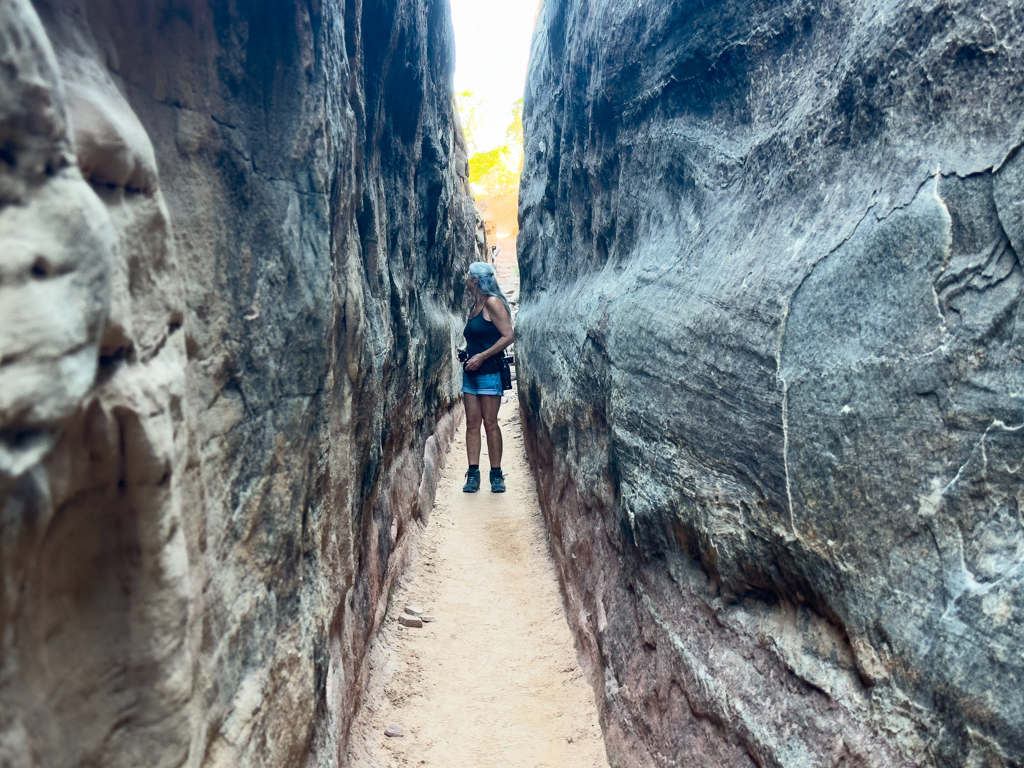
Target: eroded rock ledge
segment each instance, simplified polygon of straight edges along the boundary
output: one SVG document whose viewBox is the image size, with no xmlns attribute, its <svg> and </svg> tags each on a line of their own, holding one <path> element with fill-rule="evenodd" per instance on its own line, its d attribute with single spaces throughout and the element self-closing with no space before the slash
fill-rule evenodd
<svg viewBox="0 0 1024 768">
<path fill-rule="evenodd" d="M 523 294 L 517 350 L 529 450 L 577 637 L 589 661 L 613 761 L 621 766 L 1015 766 L 1024 764 L 1024 484 L 1024 303 L 1024 154 L 1024 19 L 1019 8 L 1000 2 L 593 2 L 548 0 L 535 36 L 525 104 L 526 150 L 519 245 Z"/>
<path fill-rule="evenodd" d="M 453 34 L 443 0 L 316 2 L 138 2 L 131 0 L 5 0 L 0 13 L 0 765 L 11 766 L 337 765 L 364 680 L 364 655 L 404 556 L 408 531 L 430 509 L 434 470 L 453 431 L 452 325 L 462 298 L 461 276 L 476 247 L 476 212 L 467 188 L 465 151 L 452 102 Z"/>
</svg>

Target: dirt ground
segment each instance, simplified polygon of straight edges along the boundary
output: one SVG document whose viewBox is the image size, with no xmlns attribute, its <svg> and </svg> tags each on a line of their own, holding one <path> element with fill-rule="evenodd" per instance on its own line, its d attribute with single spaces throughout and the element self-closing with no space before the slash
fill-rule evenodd
<svg viewBox="0 0 1024 768">
<path fill-rule="evenodd" d="M 516 239 L 513 235 L 494 239 L 499 248 L 495 262 L 496 274 L 499 284 L 506 285 L 514 283 L 518 287 L 519 277 L 516 244 Z"/>
<path fill-rule="evenodd" d="M 463 494 L 464 434 L 458 434 L 428 525 L 412 555 L 410 567 L 392 599 L 386 623 L 372 649 L 370 688 L 352 732 L 349 760 L 353 768 L 432 766 L 440 768 L 541 768 L 605 768 L 607 764 L 593 694 L 580 671 L 548 547 L 546 531 L 523 449 L 516 399 L 503 404 L 499 417 L 505 441 L 503 467 L 509 492 L 491 495 L 487 482 L 488 458 L 481 457 L 483 488 L 475 495 Z M 436 620 L 420 629 L 401 626 L 397 620 L 405 605 L 419 605 Z M 384 735 L 390 724 L 401 726 L 405 736 L 391 738 Z"/>
</svg>

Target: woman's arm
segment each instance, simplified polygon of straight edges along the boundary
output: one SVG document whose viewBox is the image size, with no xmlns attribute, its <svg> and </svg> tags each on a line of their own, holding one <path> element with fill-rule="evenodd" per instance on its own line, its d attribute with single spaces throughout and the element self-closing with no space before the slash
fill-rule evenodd
<svg viewBox="0 0 1024 768">
<path fill-rule="evenodd" d="M 469 371 L 477 370 L 486 359 L 498 354 L 515 341 L 515 336 L 511 321 L 503 302 L 496 296 L 486 298 L 485 306 L 494 324 L 502 335 L 500 339 L 491 347 L 483 352 L 473 356 L 465 365 L 465 369 Z"/>
</svg>

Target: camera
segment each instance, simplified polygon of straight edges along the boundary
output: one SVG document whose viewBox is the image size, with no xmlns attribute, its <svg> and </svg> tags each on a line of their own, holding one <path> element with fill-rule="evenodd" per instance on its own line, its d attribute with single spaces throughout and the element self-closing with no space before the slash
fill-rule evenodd
<svg viewBox="0 0 1024 768">
<path fill-rule="evenodd" d="M 458 349 L 457 351 L 459 363 L 460 362 L 464 364 L 470 359 L 470 355 L 468 354 L 467 350 L 463 349 Z"/>
</svg>

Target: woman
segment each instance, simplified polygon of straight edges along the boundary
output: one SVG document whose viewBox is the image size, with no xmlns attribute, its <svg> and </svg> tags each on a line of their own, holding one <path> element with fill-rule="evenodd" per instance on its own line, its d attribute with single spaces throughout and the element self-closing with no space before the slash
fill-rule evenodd
<svg viewBox="0 0 1024 768">
<path fill-rule="evenodd" d="M 501 466 L 503 444 L 497 418 L 503 392 L 501 381 L 502 351 L 514 341 L 510 307 L 496 280 L 494 267 L 484 262 L 475 262 L 470 267 L 466 285 L 475 300 L 464 334 L 468 359 L 464 364 L 463 387 L 467 426 L 467 450 L 469 465 L 464 492 L 476 493 L 480 486 L 479 458 L 481 447 L 480 425 L 482 421 L 486 434 L 491 467 L 490 474 L 491 491 L 497 493 L 506 491 Z"/>
</svg>

